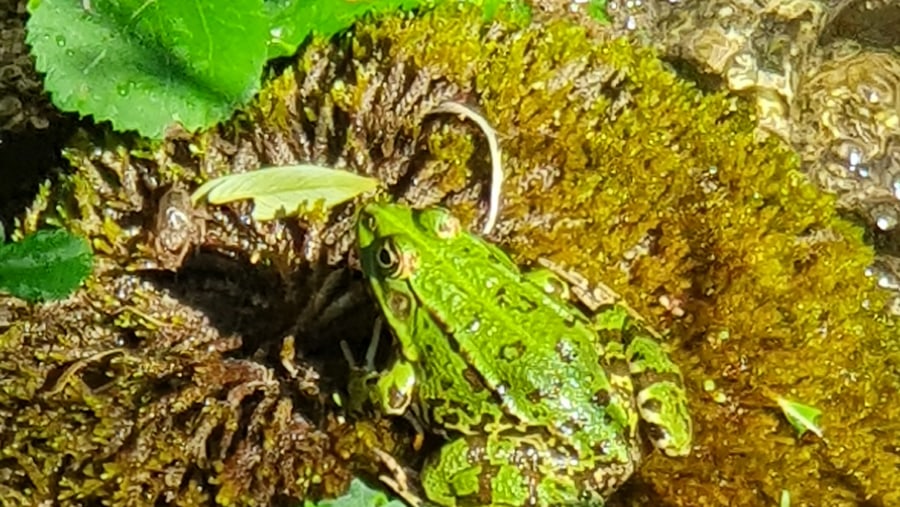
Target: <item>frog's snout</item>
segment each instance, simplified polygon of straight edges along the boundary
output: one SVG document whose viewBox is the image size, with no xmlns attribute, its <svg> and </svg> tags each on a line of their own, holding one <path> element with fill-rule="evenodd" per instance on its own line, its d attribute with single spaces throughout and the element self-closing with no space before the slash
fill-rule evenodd
<svg viewBox="0 0 900 507">
<path fill-rule="evenodd" d="M 358 247 L 363 248 L 372 243 L 376 235 L 377 224 L 377 220 L 374 214 L 372 213 L 369 204 L 358 211 L 357 222 L 356 226 L 358 239 L 357 238 Z"/>
</svg>

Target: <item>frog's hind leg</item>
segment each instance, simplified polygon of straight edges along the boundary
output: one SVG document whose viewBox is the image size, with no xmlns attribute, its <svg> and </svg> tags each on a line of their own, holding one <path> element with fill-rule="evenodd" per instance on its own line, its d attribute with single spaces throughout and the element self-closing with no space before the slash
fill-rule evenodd
<svg viewBox="0 0 900 507">
<path fill-rule="evenodd" d="M 671 359 L 653 333 L 641 323 L 630 318 L 624 310 L 618 310 L 622 319 L 621 328 L 624 358 L 627 362 L 634 387 L 635 398 L 639 414 L 646 432 L 654 446 L 670 456 L 685 456 L 690 453 L 692 438 L 692 424 L 687 403 L 687 396 L 680 369 Z M 609 314 L 616 313 L 612 309 Z"/>
<path fill-rule="evenodd" d="M 606 498 L 633 473 L 640 458 L 639 451 L 632 452 L 618 442 L 612 446 L 623 450 L 619 456 L 604 455 L 601 462 L 596 459 L 579 459 L 573 451 L 551 449 L 548 444 L 549 440 L 545 435 L 502 435 L 495 434 L 460 437 L 449 442 L 428 458 L 422 471 L 421 480 L 427 497 L 434 503 L 444 506 L 475 507 L 494 506 L 499 507 L 588 505 L 602 507 Z"/>
</svg>

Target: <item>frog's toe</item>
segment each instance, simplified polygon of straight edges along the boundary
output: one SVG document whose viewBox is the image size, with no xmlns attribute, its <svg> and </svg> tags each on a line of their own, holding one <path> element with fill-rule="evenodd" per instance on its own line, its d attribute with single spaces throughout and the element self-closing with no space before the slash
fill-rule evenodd
<svg viewBox="0 0 900 507">
<path fill-rule="evenodd" d="M 667 455 L 673 457 L 681 457 L 689 455 L 692 445 L 692 423 L 687 404 L 686 394 L 683 387 L 673 382 L 663 381 L 649 385 L 638 392 L 636 399 L 641 417 L 645 424 L 646 432 L 653 445 Z"/>
</svg>

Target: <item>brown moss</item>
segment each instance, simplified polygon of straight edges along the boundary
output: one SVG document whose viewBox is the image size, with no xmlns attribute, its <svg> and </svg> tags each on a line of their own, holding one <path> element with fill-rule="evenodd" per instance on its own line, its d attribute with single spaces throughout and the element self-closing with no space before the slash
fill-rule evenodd
<svg viewBox="0 0 900 507">
<path fill-rule="evenodd" d="M 335 210 L 332 222 L 250 223 L 245 203 L 214 208 L 201 254 L 170 279 L 153 270 L 146 228 L 161 190 L 174 180 L 190 182 L 265 165 L 310 161 L 377 176 L 394 197 L 419 205 L 445 202 L 474 225 L 488 172 L 487 146 L 476 127 L 451 115 L 428 115 L 443 100 L 462 100 L 480 108 L 499 132 L 507 173 L 502 216 L 495 235 L 523 264 L 544 256 L 611 286 L 670 335 L 674 356 L 686 373 L 698 430 L 696 452 L 682 461 L 654 455 L 616 501 L 631 505 L 772 505 L 783 488 L 799 503 L 843 506 L 856 500 L 888 505 L 898 502 L 900 460 L 886 443 L 897 438 L 898 384 L 890 369 L 899 360 L 893 322 L 880 314 L 883 298 L 864 273 L 872 258 L 859 230 L 835 216 L 833 199 L 821 195 L 796 171 L 797 157 L 775 142 L 756 143 L 748 109 L 723 95 L 704 95 L 666 69 L 651 52 L 620 42 L 591 42 L 580 29 L 563 23 L 527 27 L 502 21 L 484 27 L 480 13 L 450 5 L 416 18 L 398 17 L 360 27 L 350 43 L 311 43 L 295 68 L 262 93 L 256 105 L 216 132 L 171 139 L 158 148 L 110 138 L 96 153 L 92 142 L 74 142 L 71 156 L 79 171 L 54 188 L 25 221 L 27 231 L 42 220 L 60 222 L 91 237 L 101 254 L 93 281 L 69 305 L 72 322 L 63 320 L 55 333 L 37 332 L 34 322 L 61 322 L 52 305 L 16 314 L 23 324 L 2 334 L 0 365 L 12 380 L 0 403 L 8 415 L 31 409 L 34 419 L 10 418 L 0 428 L 0 438 L 10 442 L 0 473 L 16 490 L 123 500 L 126 493 L 169 494 L 160 466 L 180 474 L 174 493 L 184 502 L 238 503 L 306 493 L 310 482 L 324 480 L 323 490 L 334 492 L 347 475 L 346 463 L 373 445 L 404 440 L 370 437 L 388 430 L 384 424 L 327 425 L 327 437 L 310 421 L 326 407 L 313 394 L 339 386 L 345 369 L 335 345 L 342 338 L 365 342 L 372 309 L 355 277 L 322 275 L 328 264 L 343 264 L 351 244 L 352 204 Z M 822 408 L 825 439 L 797 438 L 769 397 L 773 392 Z M 295 331 L 300 356 L 317 358 L 293 373 L 281 364 L 280 344 Z M 69 397 L 49 407 L 40 392 L 79 360 L 85 361 L 59 393 Z M 52 414 L 59 422 L 52 435 L 74 435 L 74 444 L 49 444 L 39 414 Z M 349 306 L 359 317 L 315 322 Z M 92 440 L 94 434 L 129 437 L 117 446 Z M 660 300 L 675 301 L 686 314 L 679 319 Z M 325 294 L 305 314 L 301 309 L 319 289 Z M 223 440 L 231 445 L 206 455 L 200 450 Z M 96 481 L 104 466 L 119 482 Z M 78 332 L 96 328 L 102 339 L 85 339 Z M 87 385 L 96 372 L 113 384 Z M 716 382 L 714 393 L 701 389 L 707 379 Z"/>
</svg>

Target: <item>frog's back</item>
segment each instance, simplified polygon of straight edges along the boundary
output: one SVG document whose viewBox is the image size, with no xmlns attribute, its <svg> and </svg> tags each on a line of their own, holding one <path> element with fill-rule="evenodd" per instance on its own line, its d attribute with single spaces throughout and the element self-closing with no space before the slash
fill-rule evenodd
<svg viewBox="0 0 900 507">
<path fill-rule="evenodd" d="M 619 365 L 626 386 L 612 387 L 601 347 L 585 316 L 574 307 L 550 295 L 528 278 L 498 249 L 466 232 L 442 243 L 439 251 L 422 252 L 419 266 L 410 281 L 414 294 L 430 294 L 429 299 L 418 298 L 430 321 L 441 328 L 443 343 L 431 344 L 433 351 L 423 351 L 421 367 L 428 382 L 420 386 L 420 398 L 433 417 L 458 417 L 461 410 L 467 411 L 467 417 L 487 423 L 496 422 L 503 426 L 541 426 L 558 435 L 589 435 L 592 442 L 619 438 L 636 418 L 626 364 Z M 434 246 L 423 243 L 419 248 L 429 249 Z"/>
</svg>

